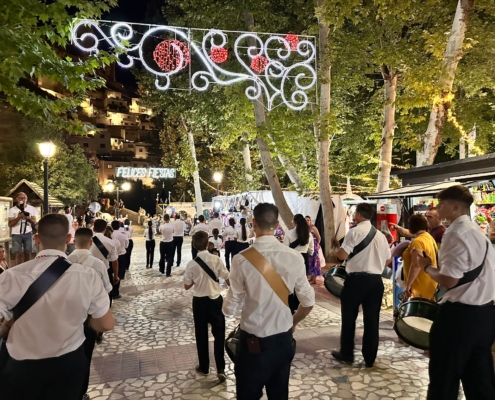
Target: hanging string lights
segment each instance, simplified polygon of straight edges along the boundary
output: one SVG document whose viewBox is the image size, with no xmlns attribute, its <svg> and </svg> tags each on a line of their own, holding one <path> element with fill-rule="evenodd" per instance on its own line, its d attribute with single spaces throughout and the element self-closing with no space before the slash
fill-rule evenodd
<svg viewBox="0 0 495 400">
<path fill-rule="evenodd" d="M 214 62 L 218 64 L 220 64 L 228 60 L 228 50 L 222 47 L 212 47 L 210 53 L 210 59 Z"/>
<path fill-rule="evenodd" d="M 261 55 L 256 55 L 258 56 L 253 57 L 251 61 L 251 69 L 256 72 L 260 74 L 264 71 L 268 64 L 268 62 L 267 58 Z"/>
<path fill-rule="evenodd" d="M 153 58 L 162 71 L 168 72 L 176 70 L 179 66 L 182 58 L 182 69 L 188 65 L 190 61 L 190 53 L 187 44 L 184 43 L 178 40 L 165 40 L 157 45 L 153 53 Z"/>
<path fill-rule="evenodd" d="M 285 36 L 285 40 L 290 43 L 290 47 L 292 51 L 296 50 L 299 43 L 299 39 L 297 35 L 293 34 L 288 34 Z"/>
</svg>

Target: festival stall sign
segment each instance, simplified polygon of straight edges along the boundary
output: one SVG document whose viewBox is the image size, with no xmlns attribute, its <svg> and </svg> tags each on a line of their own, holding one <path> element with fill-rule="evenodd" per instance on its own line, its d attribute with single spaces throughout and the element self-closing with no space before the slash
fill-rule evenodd
<svg viewBox="0 0 495 400">
<path fill-rule="evenodd" d="M 96 20 L 80 20 L 75 22 L 72 28 L 72 43 L 84 52 L 94 54 L 102 50 L 114 53 L 119 57 L 118 65 L 124 68 L 134 67 L 138 61 L 147 71 L 155 76 L 155 85 L 158 90 L 189 90 L 206 91 L 214 84 L 226 86 L 241 83 L 246 84 L 245 95 L 250 100 L 262 100 L 263 105 L 270 110 L 282 105 L 294 110 L 301 110 L 317 101 L 317 91 L 316 40 L 314 36 L 303 35 L 229 31 L 214 29 L 207 30 L 201 29 Z M 187 86 L 181 86 L 182 81 L 187 81 Z M 185 76 L 189 79 L 179 79 Z"/>
<path fill-rule="evenodd" d="M 10 228 L 8 225 L 9 211 L 12 206 L 12 198 L 8 197 L 0 197 L 0 244 L 10 240 Z"/>
</svg>

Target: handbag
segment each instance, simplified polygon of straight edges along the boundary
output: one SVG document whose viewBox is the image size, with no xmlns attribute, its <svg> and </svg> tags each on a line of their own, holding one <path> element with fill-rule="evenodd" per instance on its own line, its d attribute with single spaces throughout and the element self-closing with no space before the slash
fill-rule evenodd
<svg viewBox="0 0 495 400">
<path fill-rule="evenodd" d="M 249 262 L 262 274 L 272 289 L 284 304 L 289 308 L 289 298 L 290 292 L 285 283 L 276 271 L 261 254 L 253 247 L 248 248 L 241 253 L 246 259 Z M 237 346 L 239 342 L 241 331 L 239 324 L 228 336 L 225 342 L 225 347 L 227 354 L 235 365 L 236 357 Z M 296 349 L 296 342 L 293 337 L 292 342 L 293 355 L 295 355 Z"/>
<path fill-rule="evenodd" d="M 16 321 L 38 301 L 58 280 L 67 269 L 72 265 L 70 261 L 63 257 L 58 257 L 29 287 L 19 302 L 12 308 L 13 318 L 9 321 L 4 321 L 0 330 L 0 336 L 4 341 L 3 345 L 4 345 L 10 330 L 14 322 Z"/>
</svg>

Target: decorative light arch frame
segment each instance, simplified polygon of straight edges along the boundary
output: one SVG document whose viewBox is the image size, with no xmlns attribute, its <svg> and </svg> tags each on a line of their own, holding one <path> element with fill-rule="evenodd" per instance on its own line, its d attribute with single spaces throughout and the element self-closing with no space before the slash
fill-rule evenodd
<svg viewBox="0 0 495 400">
<path fill-rule="evenodd" d="M 207 91 L 211 84 L 228 85 L 244 82 L 249 83 L 244 93 L 248 99 L 261 101 L 269 111 L 283 104 L 293 110 L 302 110 L 310 104 L 316 104 L 317 91 L 316 40 L 314 36 L 269 34 L 250 32 L 223 31 L 215 29 L 209 30 L 94 20 L 79 20 L 72 28 L 72 43 L 84 52 L 98 53 L 101 43 L 105 43 L 112 50 L 116 49 L 120 52 L 118 65 L 125 68 L 133 67 L 136 61 L 140 62 L 145 69 L 156 77 L 155 85 L 158 90 L 175 89 L 172 85 L 172 78 L 180 73 L 189 65 L 189 90 Z M 155 59 L 149 63 L 152 54 L 146 48 L 145 43 L 152 38 L 157 39 L 166 35 L 172 35 L 177 39 L 161 42 L 161 49 L 173 53 L 174 59 L 169 70 L 162 68 Z M 228 33 L 236 37 L 233 47 L 235 59 L 242 72 L 232 71 L 222 66 L 228 56 Z M 190 58 L 198 57 L 201 67 L 192 72 Z M 202 37 L 201 44 L 192 40 L 193 35 Z M 140 30 L 147 29 L 144 33 L 136 32 L 133 26 L 137 26 Z M 110 27 L 108 35 L 101 27 Z"/>
</svg>

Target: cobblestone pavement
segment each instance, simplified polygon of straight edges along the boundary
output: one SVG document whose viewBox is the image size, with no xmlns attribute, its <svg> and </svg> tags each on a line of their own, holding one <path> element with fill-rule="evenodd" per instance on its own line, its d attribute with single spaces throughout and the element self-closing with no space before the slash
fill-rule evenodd
<svg viewBox="0 0 495 400">
<path fill-rule="evenodd" d="M 183 290 L 182 277 L 186 263 L 191 259 L 189 237 L 184 241 L 182 266 L 174 269 L 171 278 L 163 277 L 158 271 L 158 246 L 156 246 L 155 264 L 151 270 L 145 268 L 144 240 L 138 229 L 135 234 L 131 268 L 121 286 L 122 299 L 114 301 L 112 310 L 117 321 L 115 330 L 104 335 L 103 343 L 96 346 L 92 364 L 89 394 L 93 400 L 120 399 L 138 400 L 155 399 L 219 400 L 235 398 L 235 381 L 233 365 L 227 357 L 227 382 L 219 384 L 214 373 L 208 377 L 197 376 L 194 370 L 197 361 L 191 304 L 192 293 Z M 291 371 L 290 397 L 303 400 L 316 399 L 418 400 L 424 399 L 428 382 L 427 365 L 428 361 L 423 352 L 400 344 L 392 328 L 392 312 L 382 311 L 380 329 L 380 344 L 377 362 L 372 369 L 364 368 L 359 350 L 362 336 L 362 320 L 358 320 L 356 336 L 356 363 L 351 366 L 344 366 L 336 362 L 330 355 L 331 350 L 339 347 L 340 321 L 340 308 L 338 300 L 332 297 L 321 284 L 314 287 L 317 293 L 317 304 L 310 315 L 298 328 L 295 334 L 297 342 L 297 351 Z M 237 325 L 236 319 L 227 319 L 227 333 Z M 215 373 L 214 361 L 210 345 L 212 369 Z"/>
</svg>

